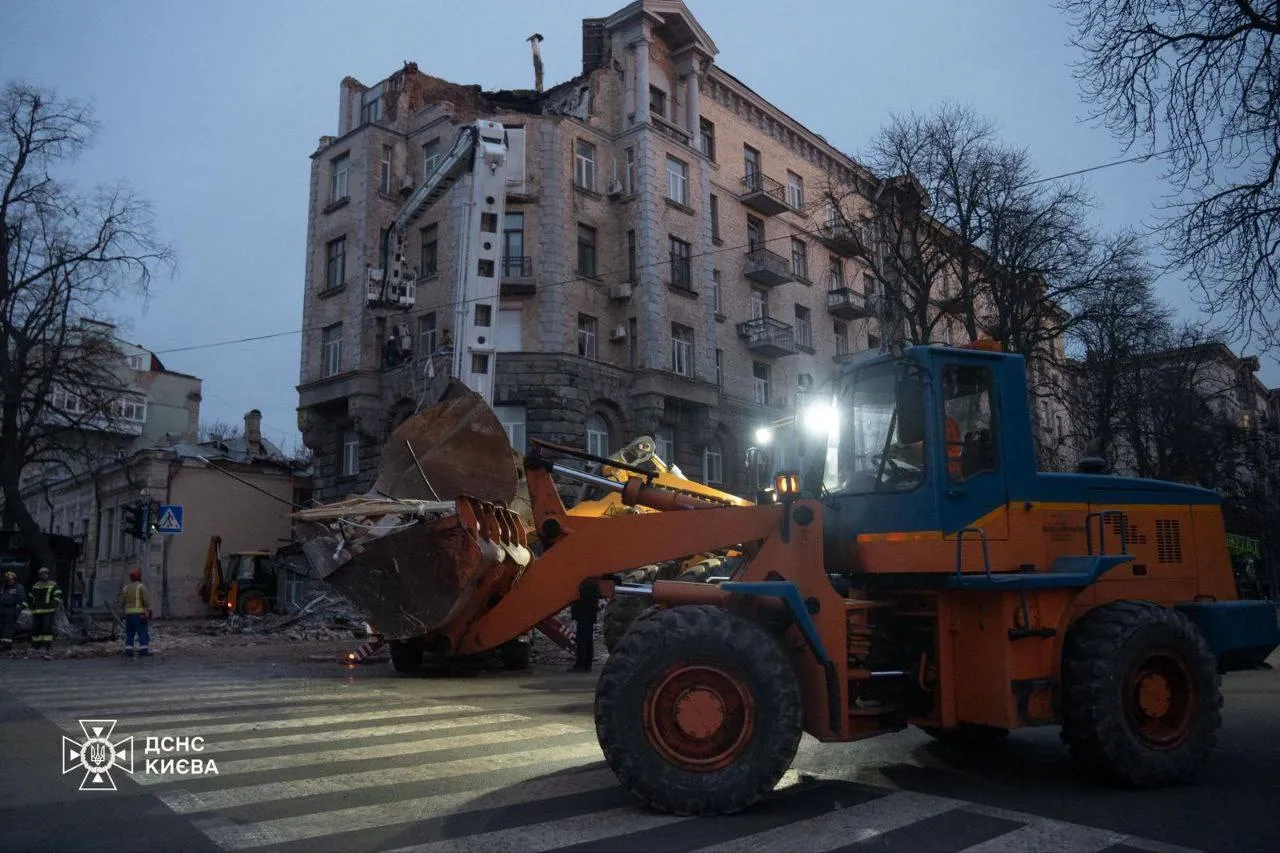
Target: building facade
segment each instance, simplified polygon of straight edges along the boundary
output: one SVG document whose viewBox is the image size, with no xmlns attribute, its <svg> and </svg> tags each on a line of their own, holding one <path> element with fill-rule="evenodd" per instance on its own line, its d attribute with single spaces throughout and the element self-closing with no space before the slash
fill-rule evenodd
<svg viewBox="0 0 1280 853">
<path fill-rule="evenodd" d="M 494 403 L 518 449 L 532 435 L 606 454 L 644 433 L 656 437 L 661 455 L 695 478 L 741 491 L 746 485 L 742 459 L 758 428 L 793 412 L 798 396 L 826 388 L 843 360 L 887 344 L 876 307 L 881 284 L 860 257 L 859 235 L 836 223 L 861 218 L 856 209 L 836 218 L 824 209 L 824 189 L 832 184 L 875 186 L 874 176 L 716 64 L 717 47 L 684 4 L 675 0 L 639 0 L 607 17 L 583 21 L 583 74 L 548 90 L 486 91 L 428 76 L 411 63 L 372 87 L 347 77 L 340 85 L 337 134 L 322 137 L 312 159 L 299 394 L 299 429 L 315 454 L 317 497 L 328 500 L 363 490 L 373 482 L 380 445 L 393 426 L 428 400 L 431 377 L 446 368 L 463 198 L 457 188 L 422 216 L 408 246 L 419 272 L 414 305 L 406 310 L 375 309 L 367 300 L 368 270 L 383 268 L 383 235 L 405 197 L 449 147 L 459 124 L 486 117 L 506 125 L 509 151 Z"/>
</svg>

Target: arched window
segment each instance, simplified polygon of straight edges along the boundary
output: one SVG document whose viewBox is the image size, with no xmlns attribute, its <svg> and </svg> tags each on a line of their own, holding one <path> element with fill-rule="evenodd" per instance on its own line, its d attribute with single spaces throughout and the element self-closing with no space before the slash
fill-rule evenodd
<svg viewBox="0 0 1280 853">
<path fill-rule="evenodd" d="M 586 448 L 587 452 L 600 457 L 607 457 L 610 451 L 609 446 L 609 426 L 604 417 L 597 413 L 592 413 L 586 421 Z"/>
</svg>

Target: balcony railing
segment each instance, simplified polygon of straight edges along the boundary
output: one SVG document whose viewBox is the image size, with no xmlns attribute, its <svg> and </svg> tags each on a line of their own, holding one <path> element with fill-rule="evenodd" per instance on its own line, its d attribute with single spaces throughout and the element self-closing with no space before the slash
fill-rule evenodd
<svg viewBox="0 0 1280 853">
<path fill-rule="evenodd" d="M 795 354 L 797 350 L 793 326 L 772 318 L 762 317 L 737 324 L 738 335 L 745 340 L 748 348 L 753 353 L 766 357 L 776 357 Z"/>
<path fill-rule="evenodd" d="M 743 191 L 739 198 L 743 203 L 763 214 L 773 216 L 793 209 L 787 199 L 786 186 L 760 172 L 754 172 L 746 175 L 742 180 Z"/>
<path fill-rule="evenodd" d="M 525 256 L 502 257 L 501 266 L 501 295 L 508 297 L 533 295 L 537 289 L 534 280 L 534 268 L 531 257 Z"/>
<path fill-rule="evenodd" d="M 749 278 L 759 283 L 770 286 L 774 286 L 792 281 L 796 279 L 790 259 L 761 247 L 750 249 L 746 254 L 746 262 L 744 268 L 744 274 Z"/>
<path fill-rule="evenodd" d="M 860 229 L 855 228 L 842 220 L 830 220 L 818 228 L 816 235 L 817 239 L 833 252 L 840 255 L 849 256 L 854 256 L 865 253 L 866 249 L 864 237 Z"/>
<path fill-rule="evenodd" d="M 874 315 L 874 301 L 846 287 L 830 289 L 827 294 L 827 306 L 830 313 L 837 318 L 848 320 L 870 317 Z"/>
</svg>

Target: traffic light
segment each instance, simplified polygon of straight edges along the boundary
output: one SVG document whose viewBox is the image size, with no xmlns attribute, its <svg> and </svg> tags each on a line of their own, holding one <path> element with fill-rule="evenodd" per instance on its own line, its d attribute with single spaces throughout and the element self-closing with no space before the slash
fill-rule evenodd
<svg viewBox="0 0 1280 853">
<path fill-rule="evenodd" d="M 121 508 L 121 529 L 125 534 L 141 540 L 148 540 L 153 532 L 151 507 L 144 503 L 126 505 Z"/>
</svg>

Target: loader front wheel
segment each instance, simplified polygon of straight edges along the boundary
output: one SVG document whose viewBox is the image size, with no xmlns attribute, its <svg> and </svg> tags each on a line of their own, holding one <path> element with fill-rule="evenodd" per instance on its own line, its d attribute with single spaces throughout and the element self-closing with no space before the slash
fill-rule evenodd
<svg viewBox="0 0 1280 853">
<path fill-rule="evenodd" d="M 756 623 L 716 607 L 699 605 L 664 609 L 634 623 L 607 660 L 597 687 L 595 703 L 596 732 L 606 760 L 624 786 L 651 807 L 679 815 L 732 813 L 747 807 L 771 791 L 793 760 L 802 734 L 802 708 L 798 682 L 789 658 L 778 641 Z"/>
<path fill-rule="evenodd" d="M 389 644 L 390 655 L 392 664 L 395 671 L 403 673 L 416 672 L 421 669 L 424 655 L 421 646 L 416 643 L 399 640 L 392 640 Z"/>
<path fill-rule="evenodd" d="M 1196 627 L 1178 610 L 1143 601 L 1120 601 L 1095 608 L 1074 624 L 1066 637 L 1063 665 L 1063 738 L 1075 758 L 1089 771 L 1106 781 L 1130 787 L 1160 787 L 1187 783 L 1194 778 L 1211 753 L 1221 721 L 1222 697 L 1216 663 Z"/>
</svg>

